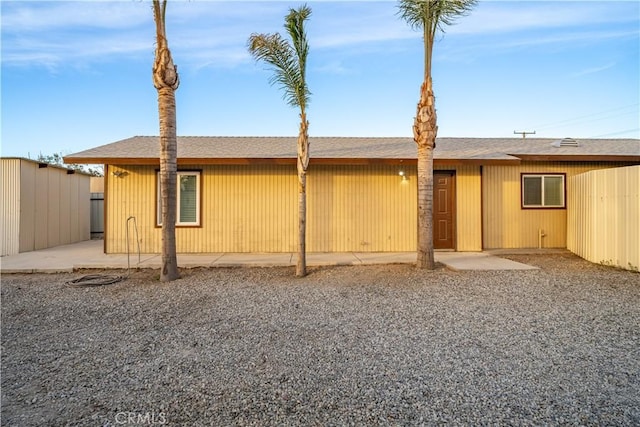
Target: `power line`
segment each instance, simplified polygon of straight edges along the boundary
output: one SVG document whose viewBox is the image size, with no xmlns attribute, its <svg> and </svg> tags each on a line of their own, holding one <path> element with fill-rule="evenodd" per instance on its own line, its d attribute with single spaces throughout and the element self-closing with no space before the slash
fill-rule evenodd
<svg viewBox="0 0 640 427">
<path fill-rule="evenodd" d="M 611 109 L 605 110 L 598 112 L 559 121 L 540 125 L 534 127 L 537 129 L 544 129 L 552 127 L 562 127 L 557 125 L 563 125 L 576 124 L 587 120 L 583 120 L 594 116 L 598 116 L 604 114 L 622 110 L 632 107 L 638 106 L 640 103 L 636 103 L 628 105 Z M 602 120 L 608 118 L 612 118 L 617 117 L 623 115 L 630 114 L 631 112 L 626 113 L 610 115 L 600 118 L 595 120 Z"/>
<path fill-rule="evenodd" d="M 612 136 L 630 133 L 633 132 L 640 131 L 640 128 L 636 128 L 632 129 L 628 129 L 623 131 L 614 132 L 605 134 L 602 134 L 594 136 L 590 136 L 589 138 L 599 138 L 603 137 Z"/>
</svg>

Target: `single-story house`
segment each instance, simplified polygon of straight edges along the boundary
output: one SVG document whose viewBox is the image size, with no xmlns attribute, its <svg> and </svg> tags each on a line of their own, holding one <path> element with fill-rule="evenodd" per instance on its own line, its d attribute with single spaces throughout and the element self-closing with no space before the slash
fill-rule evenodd
<svg viewBox="0 0 640 427">
<path fill-rule="evenodd" d="M 0 242 L 0 255 L 5 256 L 79 242 L 90 239 L 89 213 L 90 209 L 90 175 L 82 172 L 24 158 L 12 158 L 6 157 L 0 159 L 0 234 L 2 238 Z"/>
<path fill-rule="evenodd" d="M 495 248 L 565 248 L 567 244 L 567 194 L 574 191 L 567 178 L 592 170 L 640 164 L 640 139 L 439 138 L 434 153 L 434 242 L 436 250 L 477 251 Z M 296 137 L 178 137 L 178 194 L 177 251 L 183 253 L 239 252 L 295 252 L 297 248 Z M 311 137 L 307 195 L 307 250 L 313 252 L 416 251 L 417 204 L 416 147 L 411 138 Z M 105 253 L 124 253 L 127 249 L 127 218 L 136 217 L 142 252 L 159 253 L 161 248 L 159 204 L 159 137 L 137 136 L 64 157 L 67 163 L 96 163 L 105 165 Z"/>
</svg>

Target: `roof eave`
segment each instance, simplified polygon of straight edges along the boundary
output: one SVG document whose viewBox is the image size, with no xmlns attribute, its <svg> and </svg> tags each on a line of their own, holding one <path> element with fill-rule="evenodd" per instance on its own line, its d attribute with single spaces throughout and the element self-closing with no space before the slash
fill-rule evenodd
<svg viewBox="0 0 640 427">
<path fill-rule="evenodd" d="M 640 155 L 613 155 L 609 154 L 575 155 L 569 155 L 565 154 L 561 155 L 549 154 L 513 154 L 524 161 L 563 161 L 586 162 L 626 162 L 635 164 L 640 162 Z"/>
<path fill-rule="evenodd" d="M 196 164 L 203 165 L 296 165 L 296 158 L 200 158 L 191 157 L 177 159 L 178 165 L 192 165 Z M 416 158 L 310 158 L 310 164 L 315 165 L 414 165 L 418 162 Z M 112 157 L 70 157 L 63 158 L 66 163 L 123 165 L 158 166 L 160 163 L 158 158 Z M 435 158 L 434 165 L 440 166 L 471 165 L 515 165 L 520 164 L 521 160 L 516 158 L 508 159 L 459 159 Z"/>
<path fill-rule="evenodd" d="M 622 162 L 632 164 L 640 164 L 640 155 L 635 156 L 623 155 L 572 155 L 514 154 L 512 158 L 434 158 L 434 165 L 440 166 L 471 165 L 517 165 L 524 161 L 562 161 L 585 162 Z M 296 158 L 207 158 L 185 157 L 177 159 L 178 165 L 191 165 L 196 164 L 209 165 L 296 165 Z M 416 164 L 417 158 L 310 158 L 310 164 L 315 165 L 397 165 Z M 158 166 L 160 163 L 158 158 L 136 157 L 70 157 L 64 157 L 64 162 L 68 164 L 101 164 L 124 165 L 153 165 Z"/>
</svg>

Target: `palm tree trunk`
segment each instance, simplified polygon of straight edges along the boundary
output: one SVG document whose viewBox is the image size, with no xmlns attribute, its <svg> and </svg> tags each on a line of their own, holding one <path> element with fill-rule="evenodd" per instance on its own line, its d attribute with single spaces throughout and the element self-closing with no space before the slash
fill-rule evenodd
<svg viewBox="0 0 640 427">
<path fill-rule="evenodd" d="M 160 137 L 160 181 L 162 204 L 162 263 L 160 281 L 171 281 L 180 277 L 177 262 L 175 228 L 177 213 L 177 141 L 175 92 L 179 85 L 179 78 L 176 67 L 173 62 L 166 37 L 165 16 L 167 1 L 153 0 L 154 19 L 156 26 L 156 48 L 152 74 L 154 86 L 158 92 L 159 125 Z"/>
<path fill-rule="evenodd" d="M 427 146 L 418 146 L 418 236 L 417 267 L 423 269 L 435 269 L 433 239 L 433 160 L 432 149 Z"/>
<path fill-rule="evenodd" d="M 177 216 L 177 143 L 175 97 L 174 89 L 164 87 L 158 90 L 158 96 L 160 127 L 160 180 L 162 203 L 162 264 L 160 281 L 171 281 L 180 277 L 177 262 L 175 227 Z"/>
<path fill-rule="evenodd" d="M 418 147 L 418 226 L 417 267 L 421 269 L 435 269 L 433 238 L 433 152 L 437 133 L 435 103 L 435 99 L 432 88 L 432 78 L 427 77 L 421 87 L 421 95 L 414 124 L 414 139 Z"/>
<path fill-rule="evenodd" d="M 306 271 L 306 172 L 308 167 L 309 159 L 308 127 L 309 123 L 306 119 L 306 115 L 303 111 L 300 115 L 301 120 L 297 146 L 298 150 L 297 163 L 298 185 L 298 258 L 296 268 L 296 276 L 303 277 L 307 274 Z"/>
</svg>

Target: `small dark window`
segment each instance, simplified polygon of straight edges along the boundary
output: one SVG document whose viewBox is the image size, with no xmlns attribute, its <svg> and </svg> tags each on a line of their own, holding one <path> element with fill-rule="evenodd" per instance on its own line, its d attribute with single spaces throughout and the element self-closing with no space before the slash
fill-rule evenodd
<svg viewBox="0 0 640 427">
<path fill-rule="evenodd" d="M 561 174 L 522 174 L 522 208 L 565 208 L 565 176 Z"/>
</svg>

